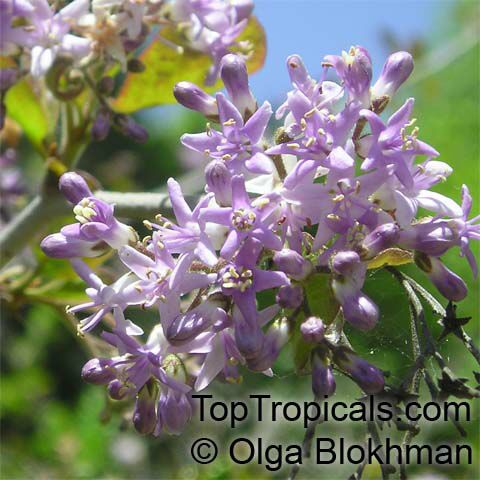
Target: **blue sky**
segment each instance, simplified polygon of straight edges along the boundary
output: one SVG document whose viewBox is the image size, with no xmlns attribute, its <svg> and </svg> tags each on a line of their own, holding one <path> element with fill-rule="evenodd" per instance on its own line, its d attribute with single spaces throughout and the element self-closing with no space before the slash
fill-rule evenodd
<svg viewBox="0 0 480 480">
<path fill-rule="evenodd" d="M 368 0 L 255 0 L 255 13 L 265 28 L 267 37 L 267 58 L 264 67 L 251 78 L 251 83 L 258 100 L 268 99 L 274 103 L 278 103 L 279 97 L 289 89 L 289 81 L 285 66 L 285 59 L 290 54 L 296 53 L 300 55 L 313 75 L 318 74 L 323 56 L 327 54 L 337 54 L 355 44 L 361 45 L 367 48 L 371 54 L 374 66 L 374 76 L 378 75 L 386 56 L 389 52 L 382 38 L 382 32 L 389 31 L 400 41 L 407 42 L 414 38 L 425 38 L 432 31 L 438 19 L 439 10 L 447 9 L 453 3 L 448 0 Z"/>
</svg>

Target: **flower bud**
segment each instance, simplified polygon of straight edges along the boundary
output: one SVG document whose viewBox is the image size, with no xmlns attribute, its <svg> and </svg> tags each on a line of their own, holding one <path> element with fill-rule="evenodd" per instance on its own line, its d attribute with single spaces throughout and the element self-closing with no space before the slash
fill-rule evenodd
<svg viewBox="0 0 480 480">
<path fill-rule="evenodd" d="M 334 394 L 336 387 L 332 366 L 329 363 L 323 356 L 317 352 L 314 352 L 312 360 L 312 390 L 316 398 L 321 399 L 328 397 Z"/>
<path fill-rule="evenodd" d="M 216 201 L 222 207 L 231 206 L 232 195 L 231 180 L 231 174 L 223 161 L 217 160 L 213 160 L 206 166 L 205 173 L 206 181 L 209 192 L 214 192 Z"/>
<path fill-rule="evenodd" d="M 115 379 L 115 375 L 113 371 L 112 367 L 114 363 L 111 359 L 101 358 L 94 358 L 90 360 L 83 366 L 81 374 L 82 379 L 88 383 L 96 385 L 101 385 L 106 384 L 110 382 Z"/>
<path fill-rule="evenodd" d="M 96 257 L 102 254 L 108 246 L 103 241 L 96 242 L 92 242 L 65 236 L 59 233 L 49 235 L 43 239 L 40 245 L 43 252 L 48 256 L 52 258 L 71 258 Z"/>
<path fill-rule="evenodd" d="M 356 295 L 349 296 L 341 302 L 344 318 L 355 327 L 363 331 L 368 331 L 374 328 L 377 323 L 379 316 L 379 310 L 376 304 L 366 295 L 359 291 Z"/>
<path fill-rule="evenodd" d="M 257 107 L 256 100 L 250 90 L 247 69 L 245 62 L 240 56 L 233 54 L 228 54 L 221 60 L 221 77 L 228 93 L 232 101 L 244 118 L 249 117 L 256 111 Z"/>
<path fill-rule="evenodd" d="M 60 177 L 59 182 L 59 190 L 65 197 L 69 202 L 75 205 L 79 203 L 83 198 L 90 197 L 93 195 L 87 183 L 83 177 L 78 174 L 74 172 L 66 172 Z"/>
<path fill-rule="evenodd" d="M 301 324 L 300 329 L 302 335 L 304 340 L 308 342 L 315 343 L 320 343 L 324 338 L 324 332 L 325 330 L 324 325 L 321 319 L 313 316 L 308 318 Z"/>
<path fill-rule="evenodd" d="M 420 252 L 415 252 L 415 262 L 428 276 L 431 281 L 442 295 L 447 299 L 456 302 L 463 300 L 467 295 L 468 289 L 464 281 L 456 274 L 450 270 L 436 257 L 430 257 Z"/>
<path fill-rule="evenodd" d="M 189 400 L 186 395 L 178 392 L 174 392 L 170 387 L 167 392 L 161 394 L 158 406 L 158 423 L 154 434 L 159 434 L 161 429 L 164 428 L 168 430 L 171 434 L 179 435 L 183 430 L 190 419 L 192 414 L 192 407 Z"/>
<path fill-rule="evenodd" d="M 303 91 L 307 89 L 312 85 L 312 80 L 300 56 L 298 55 L 292 55 L 287 58 L 287 69 L 292 83 L 296 86 Z"/>
<path fill-rule="evenodd" d="M 107 389 L 109 394 L 112 399 L 116 400 L 120 400 L 124 399 L 128 395 L 134 395 L 135 391 L 134 387 L 129 387 L 124 383 L 117 379 L 113 379 L 108 385 Z"/>
<path fill-rule="evenodd" d="M 388 223 L 379 226 L 366 236 L 363 241 L 361 247 L 361 256 L 362 260 L 373 258 L 381 252 L 395 244 L 398 240 L 400 235 L 400 228 L 394 223 Z"/>
<path fill-rule="evenodd" d="M 279 288 L 278 292 L 276 296 L 276 302 L 283 308 L 287 308 L 294 309 L 300 306 L 304 300 L 303 289 L 300 285 L 287 285 Z"/>
<path fill-rule="evenodd" d="M 303 258 L 302 255 L 293 250 L 285 248 L 275 253 L 273 257 L 273 260 L 277 268 L 285 273 L 295 280 L 302 280 L 309 276 L 313 270 L 313 266 L 309 260 Z"/>
<path fill-rule="evenodd" d="M 133 415 L 133 424 L 138 433 L 145 435 L 151 434 L 154 430 L 157 422 L 156 409 L 157 388 L 149 382 L 139 391 L 136 399 L 134 412 Z"/>
<path fill-rule="evenodd" d="M 99 111 L 92 125 L 91 132 L 92 139 L 95 141 L 101 141 L 105 139 L 108 135 L 110 130 L 111 124 L 111 112 L 107 109 L 103 108 L 99 110 Z"/>
<path fill-rule="evenodd" d="M 176 84 L 173 91 L 175 97 L 178 103 L 179 103 L 185 107 L 198 112 L 209 118 L 213 118 L 218 117 L 218 108 L 215 99 L 195 84 L 185 81 L 183 81 Z"/>
<path fill-rule="evenodd" d="M 145 143 L 148 139 L 148 133 L 146 129 L 131 118 L 125 115 L 117 115 L 115 119 L 115 123 L 124 135 L 139 143 Z"/>
<path fill-rule="evenodd" d="M 342 251 L 333 255 L 331 259 L 331 267 L 334 272 L 343 276 L 351 276 L 357 269 L 361 262 L 359 256 L 356 252 L 352 251 Z"/>
<path fill-rule="evenodd" d="M 407 52 L 400 51 L 390 55 L 384 65 L 381 74 L 379 78 L 372 88 L 372 96 L 375 98 L 379 98 L 385 96 L 392 97 L 399 88 L 408 78 L 412 72 L 414 67 L 413 57 Z"/>
<path fill-rule="evenodd" d="M 385 381 L 383 373 L 377 368 L 358 356 L 352 351 L 347 348 L 340 348 L 334 351 L 334 362 L 342 369 L 349 374 L 365 393 L 370 394 L 375 394 L 380 392 L 383 390 Z"/>
</svg>

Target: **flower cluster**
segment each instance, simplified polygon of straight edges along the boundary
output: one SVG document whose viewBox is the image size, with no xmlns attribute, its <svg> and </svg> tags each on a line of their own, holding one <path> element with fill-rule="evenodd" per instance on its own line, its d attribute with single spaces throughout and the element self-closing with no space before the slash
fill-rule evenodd
<svg viewBox="0 0 480 480">
<path fill-rule="evenodd" d="M 115 219 L 113 207 L 95 198 L 82 177 L 74 172 L 62 175 L 59 188 L 73 205 L 77 222 L 44 239 L 41 246 L 49 256 L 69 258 L 78 275 L 86 282 L 90 302 L 69 308 L 69 313 L 89 312 L 79 323 L 80 333 L 90 332 L 106 317 L 113 321 L 112 330 L 101 335 L 115 350 L 115 357 L 90 359 L 81 373 L 87 382 L 106 385 L 112 399 L 136 398 L 133 423 L 140 433 L 180 432 L 192 413 L 191 391 L 205 388 L 215 379 L 237 383 L 244 368 L 269 375 L 282 348 L 297 330 L 311 353 L 312 389 L 319 399 L 335 392 L 334 367 L 352 378 L 366 394 L 382 392 L 385 382 L 382 371 L 358 356 L 349 346 L 332 338 L 321 312 L 310 311 L 304 288 L 315 275 L 328 275 L 329 288 L 316 293 L 337 305 L 337 316 L 363 332 L 376 326 L 380 315 L 377 304 L 363 292 L 367 269 L 374 258 L 402 253 L 410 256 L 445 298 L 458 302 L 468 293 L 464 281 L 442 263 L 441 255 L 457 246 L 477 275 L 477 267 L 468 241 L 480 238 L 479 217 L 469 219 L 472 201 L 467 186 L 463 187 L 461 204 L 430 189 L 453 173 L 447 164 L 437 160 L 438 152 L 419 138 L 419 129 L 412 115 L 414 101 L 411 97 L 386 121 L 379 116 L 414 69 L 410 54 L 401 51 L 389 56 L 377 81 L 372 86 L 372 66 L 368 52 L 358 45 L 339 56 L 326 56 L 320 80 L 312 79 L 298 55 L 287 58 L 287 68 L 293 87 L 275 115 L 282 123 L 271 140 L 268 136 L 273 113 L 270 103 L 259 104 L 250 90 L 245 62 L 233 53 L 222 57 L 219 70 L 227 92 L 211 96 L 197 86 L 183 81 L 175 87 L 175 95 L 180 104 L 204 114 L 208 121 L 205 132 L 184 135 L 181 140 L 187 148 L 205 154 L 205 193 L 193 207 L 187 204 L 179 184 L 171 178 L 167 185 L 175 219 L 158 215 L 155 220 L 143 222 L 151 233 L 140 242 L 130 228 Z M 110 285 L 105 284 L 81 259 L 103 253 L 107 247 L 115 249 L 126 273 Z M 160 322 L 142 342 L 143 330 L 125 317 L 129 306 L 158 309 Z M 417 219 L 419 207 L 433 215 Z M 325 79 L 333 71 L 340 81 L 335 82 Z M 257 294 L 270 290 L 276 295 Z"/>
<path fill-rule="evenodd" d="M 253 9 L 253 0 L 75 0 L 71 1 L 25 0 L 0 0 L 0 53 L 9 60 L 2 67 L 0 82 L 2 98 L 2 119 L 4 115 L 3 93 L 16 82 L 29 73 L 35 79 L 46 78 L 47 84 L 54 95 L 63 100 L 71 99 L 82 91 L 85 83 L 92 83 L 85 72 L 103 73 L 107 80 L 98 85 L 97 95 L 109 94 L 112 88 L 110 74 L 118 64 L 123 71 L 140 72 L 146 67 L 134 55 L 154 37 L 181 54 L 185 47 L 208 55 L 213 61 L 205 83 L 213 84 L 217 78 L 221 58 L 234 48 L 246 57 L 251 53 L 252 47 L 249 42 L 239 41 L 238 37 L 246 26 Z M 133 125 L 130 119 L 120 118 L 115 120 L 117 127 L 141 142 L 146 133 Z M 104 126 L 110 111 L 105 108 L 99 112 L 98 124 L 93 133 L 94 139 L 105 135 L 106 127 L 100 128 L 102 120 Z M 163 31 L 167 28 L 176 32 L 180 45 L 163 36 Z"/>
</svg>

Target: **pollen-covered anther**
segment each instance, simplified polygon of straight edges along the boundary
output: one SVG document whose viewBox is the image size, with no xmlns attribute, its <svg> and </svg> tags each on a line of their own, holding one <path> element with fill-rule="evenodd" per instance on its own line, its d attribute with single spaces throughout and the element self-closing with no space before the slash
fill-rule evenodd
<svg viewBox="0 0 480 480">
<path fill-rule="evenodd" d="M 232 118 L 224 122 L 223 123 L 224 126 L 232 126 L 236 125 L 236 121 Z"/>
<path fill-rule="evenodd" d="M 147 220 L 143 220 L 143 225 L 149 230 L 153 230 L 153 226 L 151 222 Z"/>
<path fill-rule="evenodd" d="M 310 148 L 315 142 L 316 141 L 314 137 L 309 137 L 305 144 L 305 145 L 306 148 Z"/>
<path fill-rule="evenodd" d="M 221 156 L 222 160 L 227 161 L 231 160 L 232 156 L 229 154 L 225 154 Z"/>
<path fill-rule="evenodd" d="M 251 270 L 247 269 L 239 271 L 232 266 L 223 274 L 222 278 L 223 282 L 222 284 L 223 288 L 230 289 L 236 289 L 243 293 L 253 284 L 252 278 L 253 274 Z"/>
<path fill-rule="evenodd" d="M 242 209 L 238 209 L 233 211 L 232 218 L 232 225 L 236 230 L 243 231 L 248 231 L 252 229 L 256 220 L 256 216 L 253 211 L 249 211 Z"/>
<path fill-rule="evenodd" d="M 332 198 L 332 200 L 333 202 L 338 203 L 344 201 L 345 197 L 343 194 L 339 194 Z"/>
<path fill-rule="evenodd" d="M 327 219 L 335 221 L 339 221 L 340 220 L 340 216 L 331 213 L 326 216 Z"/>
<path fill-rule="evenodd" d="M 90 222 L 93 217 L 97 214 L 94 202 L 84 197 L 73 209 L 73 213 L 75 214 L 75 217 L 79 223 L 84 224 Z"/>
<path fill-rule="evenodd" d="M 297 143 L 289 143 L 288 142 L 287 147 L 292 149 L 296 149 L 300 148 L 300 145 Z"/>
<path fill-rule="evenodd" d="M 262 209 L 269 204 L 270 204 L 270 199 L 268 198 L 257 198 L 259 199 L 255 199 L 252 203 L 252 206 L 256 207 L 254 208 Z"/>
</svg>

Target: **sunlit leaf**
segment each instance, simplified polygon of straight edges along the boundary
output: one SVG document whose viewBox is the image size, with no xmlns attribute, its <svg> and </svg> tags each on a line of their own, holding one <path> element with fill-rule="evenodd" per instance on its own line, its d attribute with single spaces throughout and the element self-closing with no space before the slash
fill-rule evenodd
<svg viewBox="0 0 480 480">
<path fill-rule="evenodd" d="M 155 40 L 138 58 L 147 66 L 143 73 L 129 73 L 121 88 L 119 95 L 113 102 L 113 106 L 118 112 L 129 113 L 148 107 L 165 104 L 175 103 L 173 88 L 176 83 L 187 80 L 203 86 L 211 61 L 210 57 L 202 53 L 194 51 L 186 47 L 182 54 L 159 40 Z M 248 62 L 249 73 L 253 73 L 263 65 L 265 59 L 266 49 L 265 34 L 263 28 L 256 18 L 252 17 L 245 29 L 239 37 L 238 41 L 249 41 L 254 46 L 254 50 Z M 162 37 L 177 45 L 183 45 L 183 38 L 173 28 L 164 28 L 161 33 Z M 212 91 L 218 87 L 205 88 Z"/>
<path fill-rule="evenodd" d="M 413 261 L 413 256 L 411 252 L 397 248 L 390 248 L 385 250 L 368 262 L 368 269 L 373 269 L 380 268 L 384 266 L 398 266 L 414 262 Z"/>
<path fill-rule="evenodd" d="M 5 101 L 7 109 L 7 114 L 20 125 L 25 134 L 32 144 L 40 153 L 44 153 L 44 148 L 43 141 L 48 131 L 48 118 L 44 109 L 27 80 L 22 80 L 8 90 Z"/>
</svg>

